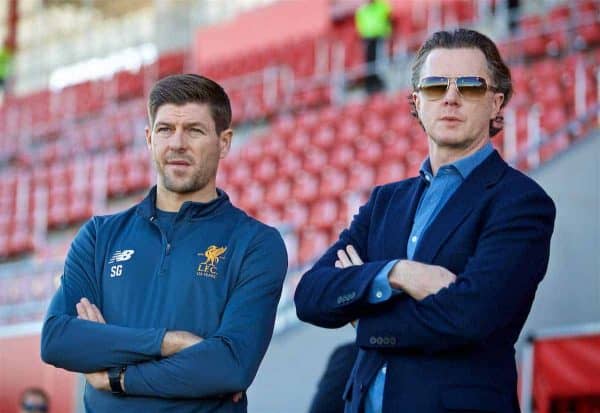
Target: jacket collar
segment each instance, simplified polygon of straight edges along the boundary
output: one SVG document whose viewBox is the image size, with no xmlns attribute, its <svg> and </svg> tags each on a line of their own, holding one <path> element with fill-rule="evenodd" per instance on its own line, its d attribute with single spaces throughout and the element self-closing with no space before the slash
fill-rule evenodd
<svg viewBox="0 0 600 413">
<path fill-rule="evenodd" d="M 223 212 L 232 206 L 232 205 L 228 196 L 222 189 L 217 188 L 217 198 L 207 203 L 187 201 L 183 203 L 178 213 L 181 216 L 191 219 L 198 219 L 213 216 Z M 149 218 L 156 217 L 156 195 L 157 191 L 156 186 L 153 186 L 145 198 L 138 204 L 137 213 L 144 217 Z"/>
<path fill-rule="evenodd" d="M 469 214 L 484 194 L 486 190 L 494 186 L 504 174 L 508 166 L 495 149 L 482 163 L 473 170 L 440 211 L 426 231 L 419 243 L 413 259 L 422 262 L 432 262 L 441 247 L 451 234 Z"/>
</svg>

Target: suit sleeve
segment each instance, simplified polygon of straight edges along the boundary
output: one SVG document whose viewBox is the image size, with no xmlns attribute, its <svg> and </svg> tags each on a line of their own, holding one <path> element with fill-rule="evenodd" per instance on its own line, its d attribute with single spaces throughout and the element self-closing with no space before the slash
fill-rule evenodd
<svg viewBox="0 0 600 413">
<path fill-rule="evenodd" d="M 43 326 L 41 337 L 41 357 L 46 363 L 69 370 L 83 373 L 99 371 L 112 367 L 149 360 L 160 356 L 160 349 L 165 330 L 152 328 L 145 329 L 131 328 L 99 323 L 78 319 L 75 306 L 83 296 L 101 308 L 101 294 L 95 275 L 95 248 L 96 228 L 94 220 L 90 220 L 79 232 L 73 242 L 67 256 L 60 286 L 51 301 Z"/>
<path fill-rule="evenodd" d="M 362 317 L 357 330 L 357 342 L 360 347 L 391 350 L 398 349 L 419 349 L 426 352 L 434 352 L 467 346 L 480 342 L 495 332 L 516 322 L 522 325 L 532 303 L 537 286 L 546 272 L 549 258 L 550 242 L 554 224 L 555 210 L 552 200 L 540 190 L 532 193 L 522 194 L 516 199 L 497 206 L 493 214 L 484 227 L 473 256 L 469 260 L 464 270 L 449 287 L 418 301 L 404 295 L 378 314 Z"/>
<path fill-rule="evenodd" d="M 287 269 L 287 255 L 283 241 L 275 229 L 270 229 L 258 235 L 248 251 L 241 268 L 240 279 L 228 301 L 218 329 L 215 334 L 199 343 L 162 360 L 151 361 L 129 366 L 125 375 L 125 390 L 128 395 L 170 398 L 195 398 L 221 395 L 247 389 L 253 380 L 271 339 L 274 325 L 276 311 Z"/>
<path fill-rule="evenodd" d="M 350 227 L 341 233 L 340 237 L 302 278 L 296 289 L 294 298 L 298 319 L 319 326 L 329 328 L 335 328 L 340 327 L 367 314 L 375 304 L 370 303 L 368 299 L 371 283 L 389 261 L 375 261 L 342 269 L 336 268 L 334 264 L 337 259 L 337 251 L 345 248 L 350 244 L 355 247 L 359 255 L 364 259 L 367 255 L 367 243 L 370 221 L 376 197 L 380 188 L 378 187 L 373 192 L 369 200 L 354 217 Z"/>
</svg>

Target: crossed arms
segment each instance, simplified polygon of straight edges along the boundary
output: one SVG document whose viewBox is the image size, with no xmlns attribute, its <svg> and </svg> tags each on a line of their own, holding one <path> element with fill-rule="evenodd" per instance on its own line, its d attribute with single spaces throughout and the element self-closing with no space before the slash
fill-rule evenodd
<svg viewBox="0 0 600 413">
<path fill-rule="evenodd" d="M 96 236 L 94 221 L 90 221 L 82 229 L 73 243 L 67 258 L 60 288 L 52 300 L 42 332 L 42 359 L 46 362 L 65 369 L 85 373 L 98 373 L 113 367 L 128 366 L 123 382 L 126 393 L 130 395 L 169 398 L 201 398 L 245 391 L 253 379 L 271 338 L 276 309 L 287 267 L 287 257 L 282 239 L 275 230 L 262 231 L 255 238 L 245 257 L 236 286 L 229 298 L 218 329 L 212 336 L 202 338 L 187 332 L 167 332 L 165 328 L 131 328 L 104 323 L 100 308 L 91 304 L 100 302 L 101 295 L 95 275 L 94 247 Z M 99 388 L 105 389 L 104 376 L 87 376 Z"/>
<path fill-rule="evenodd" d="M 362 261 L 360 257 L 367 257 L 370 222 L 378 188 L 355 217 L 349 229 L 342 232 L 339 239 L 303 277 L 297 288 L 295 298 L 297 312 L 300 319 L 322 327 L 336 328 L 358 319 L 357 344 L 364 348 L 377 348 L 393 351 L 416 349 L 427 352 L 434 352 L 469 346 L 504 328 L 510 328 L 512 334 L 521 317 L 528 312 L 537 286 L 546 271 L 555 210 L 551 201 L 542 191 L 524 191 L 512 197 L 505 197 L 495 204 L 479 233 L 476 247 L 463 270 L 457 275 L 442 267 L 401 259 L 392 268 L 388 275 L 390 286 L 404 291 L 378 304 L 369 300 L 369 292 L 374 280 L 390 260 Z M 384 343 L 374 342 L 373 337 L 394 337 Z M 351 253 L 350 244 L 354 247 L 356 254 Z"/>
</svg>

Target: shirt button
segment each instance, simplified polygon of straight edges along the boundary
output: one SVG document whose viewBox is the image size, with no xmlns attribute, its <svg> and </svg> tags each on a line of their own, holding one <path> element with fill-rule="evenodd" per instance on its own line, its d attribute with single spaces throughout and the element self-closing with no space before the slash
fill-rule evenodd
<svg viewBox="0 0 600 413">
<path fill-rule="evenodd" d="M 413 243 L 416 243 L 418 239 L 418 238 L 417 236 L 413 236 L 411 240 Z"/>
<path fill-rule="evenodd" d="M 383 294 L 382 291 L 377 291 L 375 295 L 377 299 L 378 298 L 382 298 Z"/>
</svg>

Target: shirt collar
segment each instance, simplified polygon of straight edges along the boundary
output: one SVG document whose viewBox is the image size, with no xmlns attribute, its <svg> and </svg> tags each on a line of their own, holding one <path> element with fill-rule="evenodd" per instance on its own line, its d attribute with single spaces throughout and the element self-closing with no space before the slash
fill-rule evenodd
<svg viewBox="0 0 600 413">
<path fill-rule="evenodd" d="M 216 188 L 217 194 L 217 198 L 205 203 L 203 202 L 197 202 L 187 201 L 183 203 L 178 213 L 191 218 L 200 218 L 217 214 L 224 211 L 226 209 L 231 205 L 228 195 L 220 188 Z M 138 212 L 147 217 L 155 217 L 157 213 L 156 210 L 156 184 L 144 199 L 138 205 Z"/>
<path fill-rule="evenodd" d="M 460 159 L 450 164 L 445 165 L 441 168 L 452 169 L 457 170 L 463 179 L 466 179 L 474 169 L 482 163 L 494 150 L 493 145 L 489 142 L 474 153 L 466 157 Z M 433 177 L 429 156 L 421 163 L 420 173 L 427 181 L 431 181 Z"/>
</svg>

